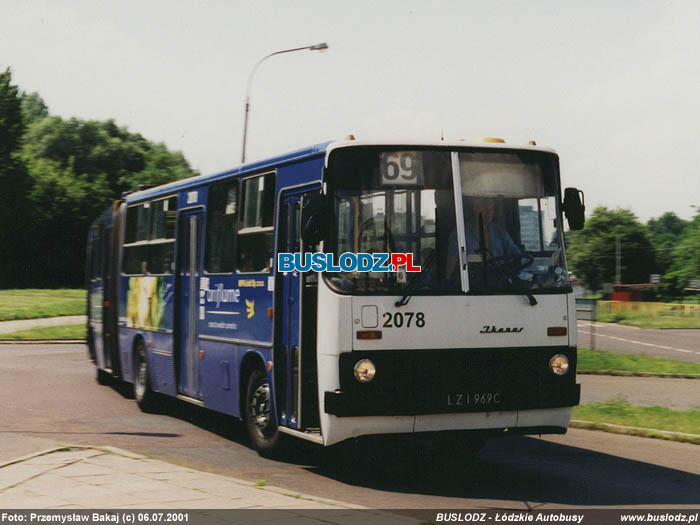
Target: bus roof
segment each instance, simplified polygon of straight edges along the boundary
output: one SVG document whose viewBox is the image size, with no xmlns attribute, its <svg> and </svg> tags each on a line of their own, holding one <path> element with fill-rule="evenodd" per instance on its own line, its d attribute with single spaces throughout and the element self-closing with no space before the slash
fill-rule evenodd
<svg viewBox="0 0 700 525">
<path fill-rule="evenodd" d="M 328 146 L 332 142 L 325 142 L 255 162 L 244 164 L 230 170 L 213 174 L 203 175 L 183 179 L 159 186 L 131 193 L 126 196 L 125 201 L 129 203 L 151 199 L 165 194 L 177 192 L 185 189 L 216 181 L 234 175 L 256 172 L 297 161 L 324 155 Z"/>
<path fill-rule="evenodd" d="M 433 142 L 405 141 L 396 141 L 392 142 L 382 141 L 371 141 L 346 140 L 342 141 L 335 141 L 328 144 L 327 149 L 326 162 L 331 152 L 335 149 L 349 147 L 371 146 L 400 147 L 433 147 L 451 150 L 462 148 L 493 149 L 528 151 L 535 151 L 557 155 L 556 151 L 550 148 L 533 145 L 522 145 L 511 143 L 479 142 L 481 141 L 467 142 L 462 140 L 456 141 L 437 141 Z"/>
<path fill-rule="evenodd" d="M 248 173 L 253 173 L 297 161 L 324 155 L 327 161 L 329 154 L 335 149 L 351 147 L 372 146 L 401 147 L 434 147 L 444 149 L 469 148 L 537 151 L 557 155 L 553 149 L 537 146 L 487 142 L 443 141 L 428 142 L 408 141 L 363 141 L 349 140 L 324 142 L 277 156 L 239 166 L 230 170 L 212 174 L 196 176 L 128 194 L 124 200 L 128 203 L 132 203 L 147 200 L 229 177 L 233 175 L 240 175 Z"/>
</svg>

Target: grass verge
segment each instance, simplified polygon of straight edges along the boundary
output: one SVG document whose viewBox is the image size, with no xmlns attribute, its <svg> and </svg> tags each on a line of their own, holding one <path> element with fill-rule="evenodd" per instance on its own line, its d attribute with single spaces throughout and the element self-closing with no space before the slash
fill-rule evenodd
<svg viewBox="0 0 700 525">
<path fill-rule="evenodd" d="M 0 290 L 0 321 L 41 318 L 71 315 L 83 315 L 86 311 L 86 292 L 81 289 L 14 289 L 12 290 Z"/>
<path fill-rule="evenodd" d="M 620 400 L 580 405 L 574 408 L 572 419 L 596 425 L 605 431 L 605 425 L 616 425 L 643 430 L 650 434 L 668 432 L 690 434 L 683 440 L 700 443 L 700 410 L 695 409 L 685 410 L 674 410 L 664 407 L 656 407 L 636 406 Z"/>
<path fill-rule="evenodd" d="M 615 323 L 643 328 L 700 328 L 700 318 L 696 317 L 664 315 L 665 314 L 652 314 L 640 312 L 628 312 L 624 313 L 598 313 L 598 322 Z"/>
<path fill-rule="evenodd" d="M 63 325 L 47 327 L 42 327 L 25 330 L 3 334 L 0 334 L 0 339 L 22 340 L 41 339 L 51 340 L 70 339 L 86 339 L 86 328 L 85 324 L 73 324 L 71 325 Z"/>
<path fill-rule="evenodd" d="M 570 428 L 577 428 L 589 430 L 594 430 L 626 435 L 659 439 L 700 445 L 700 436 L 649 429 L 616 425 L 578 420 L 572 420 L 570 423 Z"/>
<path fill-rule="evenodd" d="M 632 354 L 623 354 L 579 348 L 578 355 L 577 373 L 591 372 L 596 373 L 608 373 L 612 375 L 631 375 L 638 374 L 642 375 L 675 376 L 692 377 L 696 376 L 700 380 L 700 364 Z"/>
</svg>

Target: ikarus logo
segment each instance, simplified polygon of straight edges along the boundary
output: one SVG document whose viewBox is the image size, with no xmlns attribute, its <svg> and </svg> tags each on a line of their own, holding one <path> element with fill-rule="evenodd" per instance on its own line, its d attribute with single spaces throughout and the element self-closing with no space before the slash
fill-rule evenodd
<svg viewBox="0 0 700 525">
<path fill-rule="evenodd" d="M 525 327 L 500 327 L 485 325 L 479 333 L 486 334 L 515 333 L 519 333 L 523 331 Z"/>
</svg>

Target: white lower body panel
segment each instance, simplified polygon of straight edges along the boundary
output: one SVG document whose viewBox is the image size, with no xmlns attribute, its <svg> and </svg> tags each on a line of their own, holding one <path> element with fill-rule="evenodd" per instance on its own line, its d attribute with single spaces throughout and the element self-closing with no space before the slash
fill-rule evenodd
<svg viewBox="0 0 700 525">
<path fill-rule="evenodd" d="M 324 445 L 329 446 L 348 439 L 367 435 L 400 434 L 427 432 L 471 430 L 487 430 L 508 428 L 555 427 L 566 429 L 570 420 L 573 407 L 513 411 L 448 414 L 436 414 L 413 416 L 392 416 L 344 417 L 328 416 L 328 425 L 324 430 Z"/>
</svg>

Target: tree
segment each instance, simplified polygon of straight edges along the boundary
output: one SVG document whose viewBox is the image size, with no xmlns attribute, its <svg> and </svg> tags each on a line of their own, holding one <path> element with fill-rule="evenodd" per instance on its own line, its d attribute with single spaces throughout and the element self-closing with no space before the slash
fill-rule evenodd
<svg viewBox="0 0 700 525">
<path fill-rule="evenodd" d="M 24 130 L 24 125 L 21 109 L 21 99 L 17 85 L 13 85 L 10 70 L 6 69 L 0 76 L 0 189 L 0 245 L 2 249 L 0 260 L 0 286 L 7 286 L 14 282 L 23 271 L 22 258 L 21 254 L 26 250 L 29 240 L 22 232 L 27 220 L 30 216 L 30 209 L 27 203 L 27 195 L 31 187 L 31 183 L 19 154 Z"/>
<path fill-rule="evenodd" d="M 700 211 L 687 225 L 679 236 L 671 253 L 671 263 L 670 270 L 664 275 L 662 279 L 666 292 L 674 296 L 682 295 L 692 279 L 700 279 Z"/>
<path fill-rule="evenodd" d="M 23 121 L 25 128 L 33 122 L 40 120 L 48 116 L 48 108 L 43 100 L 38 93 L 33 93 L 29 94 L 23 93 L 21 96 L 21 108 Z"/>
<path fill-rule="evenodd" d="M 170 152 L 163 144 L 153 144 L 141 136 L 116 125 L 112 120 L 104 122 L 62 118 L 43 114 L 41 101 L 25 99 L 27 112 L 31 116 L 24 138 L 23 159 L 32 182 L 29 200 L 35 212 L 32 248 L 26 259 L 27 274 L 33 279 L 42 278 L 46 286 L 68 285 L 80 286 L 83 281 L 84 254 L 88 228 L 91 222 L 126 191 L 136 190 L 141 184 L 156 185 L 195 175 L 182 154 Z"/>
<path fill-rule="evenodd" d="M 18 88 L 11 83 L 11 73 L 8 67 L 4 72 L 0 73 L 0 167 L 7 165 L 12 155 L 18 150 L 22 137 L 24 127 L 21 110 L 21 101 Z"/>
<path fill-rule="evenodd" d="M 169 151 L 163 144 L 155 144 L 109 120 L 104 122 L 62 118 L 50 115 L 46 105 L 38 93 L 21 93 L 18 87 L 12 84 L 11 71 L 0 72 L 0 205 L 0 245 L 3 249 L 0 259 L 0 287 L 35 286 L 79 286 L 83 285 L 86 236 L 91 222 L 126 191 L 136 190 L 140 184 L 155 185 L 195 175 L 182 153 Z"/>
<path fill-rule="evenodd" d="M 570 267 L 589 289 L 599 290 L 605 282 L 614 282 L 616 267 L 616 236 L 620 235 L 621 255 L 621 279 L 623 283 L 635 283 L 648 282 L 649 276 L 656 269 L 655 253 L 645 228 L 630 210 L 620 209 L 611 210 L 605 207 L 598 207 L 587 221 L 583 230 L 571 233 L 568 249 Z"/>
<path fill-rule="evenodd" d="M 658 273 L 665 274 L 670 270 L 673 262 L 673 252 L 680 239 L 681 235 L 689 222 L 679 218 L 674 212 L 667 212 L 658 218 L 653 218 L 648 221 L 647 226 L 655 252 L 656 260 L 658 264 Z"/>
</svg>

